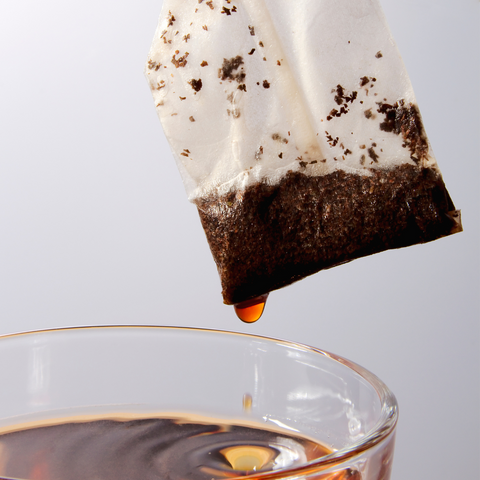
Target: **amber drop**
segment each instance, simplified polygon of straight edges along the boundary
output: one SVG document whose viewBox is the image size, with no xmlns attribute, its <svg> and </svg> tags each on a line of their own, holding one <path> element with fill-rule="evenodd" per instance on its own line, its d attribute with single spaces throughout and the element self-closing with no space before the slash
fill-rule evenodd
<svg viewBox="0 0 480 480">
<path fill-rule="evenodd" d="M 251 412 L 253 400 L 251 395 L 247 393 L 245 393 L 243 397 L 243 402 L 242 400 L 243 406 L 243 408 L 244 412 L 248 413 Z"/>
<path fill-rule="evenodd" d="M 268 293 L 254 298 L 234 305 L 235 311 L 239 319 L 246 323 L 254 323 L 262 316 L 268 296 Z"/>
</svg>

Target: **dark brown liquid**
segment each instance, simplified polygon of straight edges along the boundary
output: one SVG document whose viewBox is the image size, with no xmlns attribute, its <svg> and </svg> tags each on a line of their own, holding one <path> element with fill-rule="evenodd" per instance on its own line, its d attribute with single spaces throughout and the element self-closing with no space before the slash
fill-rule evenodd
<svg viewBox="0 0 480 480">
<path fill-rule="evenodd" d="M 257 297 L 234 305 L 234 308 L 237 315 L 243 322 L 248 323 L 254 323 L 262 316 L 268 296 L 268 293 Z"/>
<path fill-rule="evenodd" d="M 0 476 L 32 480 L 160 480 L 215 480 L 298 466 L 332 452 L 327 447 L 303 438 L 268 430 L 246 426 L 202 422 L 184 419 L 149 418 L 130 420 L 114 420 L 108 419 L 83 422 L 69 422 L 19 430 L 0 435 Z"/>
</svg>

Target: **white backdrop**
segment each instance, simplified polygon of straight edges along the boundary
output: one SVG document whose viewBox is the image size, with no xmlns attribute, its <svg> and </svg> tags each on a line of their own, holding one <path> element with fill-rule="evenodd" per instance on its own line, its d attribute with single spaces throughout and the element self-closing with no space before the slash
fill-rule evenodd
<svg viewBox="0 0 480 480">
<path fill-rule="evenodd" d="M 82 2 L 20 0 L 0 3 L 0 333 L 64 326 L 94 324 L 143 324 L 184 325 L 242 331 L 303 342 L 343 355 L 373 371 L 389 385 L 399 400 L 400 412 L 393 480 L 439 478 L 474 478 L 479 472 L 479 323 L 480 317 L 479 130 L 479 2 L 475 0 L 382 0 L 383 5 L 413 83 L 427 131 L 454 202 L 462 211 L 465 232 L 430 244 L 379 254 L 318 274 L 271 295 L 263 318 L 255 325 L 240 324 L 230 307 L 223 306 L 217 274 L 194 206 L 187 202 L 183 187 L 160 126 L 142 70 L 161 8 L 161 0 L 86 0 Z"/>
</svg>

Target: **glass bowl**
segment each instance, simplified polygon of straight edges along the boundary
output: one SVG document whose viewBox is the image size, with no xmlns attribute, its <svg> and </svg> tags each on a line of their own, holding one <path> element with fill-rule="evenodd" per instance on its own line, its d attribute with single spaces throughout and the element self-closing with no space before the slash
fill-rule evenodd
<svg viewBox="0 0 480 480">
<path fill-rule="evenodd" d="M 237 333 L 176 327 L 108 326 L 58 329 L 2 336 L 0 343 L 0 478 L 28 480 L 67 480 L 178 479 L 209 480 L 221 478 L 368 480 L 388 480 L 391 472 L 395 431 L 398 412 L 395 397 L 376 376 L 346 359 L 312 347 L 281 340 Z"/>
</svg>

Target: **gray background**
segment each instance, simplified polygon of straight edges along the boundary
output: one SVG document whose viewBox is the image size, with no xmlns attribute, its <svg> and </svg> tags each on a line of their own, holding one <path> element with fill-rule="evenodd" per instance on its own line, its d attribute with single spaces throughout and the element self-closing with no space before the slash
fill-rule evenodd
<svg viewBox="0 0 480 480">
<path fill-rule="evenodd" d="M 255 325 L 240 324 L 230 307 L 222 305 L 218 277 L 194 206 L 189 204 L 155 112 L 142 69 L 161 9 L 161 0 L 134 1 L 88 0 L 81 2 L 19 0 L 0 4 L 0 333 L 62 326 L 96 324 L 152 324 L 197 326 L 249 332 L 300 341 L 346 356 L 379 375 L 396 394 L 401 408 L 393 480 L 437 478 L 479 478 L 479 270 L 479 84 L 479 2 L 475 0 L 382 0 L 382 4 L 411 77 L 429 136 L 453 200 L 462 209 L 465 232 L 426 245 L 378 254 L 316 275 L 271 295 L 264 317 Z"/>
</svg>

